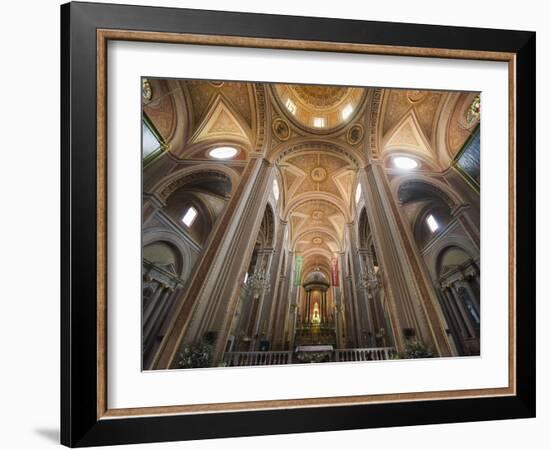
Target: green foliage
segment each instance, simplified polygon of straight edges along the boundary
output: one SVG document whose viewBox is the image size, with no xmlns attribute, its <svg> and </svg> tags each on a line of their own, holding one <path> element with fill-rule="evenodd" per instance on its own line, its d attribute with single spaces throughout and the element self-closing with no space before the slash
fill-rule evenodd
<svg viewBox="0 0 550 450">
<path fill-rule="evenodd" d="M 199 368 L 210 367 L 213 359 L 214 346 L 210 343 L 203 342 L 185 347 L 179 355 L 178 366 L 180 368 Z"/>
<path fill-rule="evenodd" d="M 433 350 L 429 347 L 425 346 L 422 342 L 416 341 L 407 342 L 405 350 L 401 356 L 402 358 L 407 359 L 430 358 L 434 357 Z"/>
</svg>

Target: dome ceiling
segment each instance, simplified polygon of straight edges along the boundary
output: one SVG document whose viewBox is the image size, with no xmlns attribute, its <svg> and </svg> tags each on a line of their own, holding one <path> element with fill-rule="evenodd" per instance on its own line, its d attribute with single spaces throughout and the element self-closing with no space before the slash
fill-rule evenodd
<svg viewBox="0 0 550 450">
<path fill-rule="evenodd" d="M 272 88 L 285 115 L 291 119 L 294 123 L 304 129 L 318 133 L 327 133 L 347 124 L 352 120 L 366 92 L 366 89 L 349 87 L 278 84 Z"/>
<path fill-rule="evenodd" d="M 210 161 L 209 150 L 215 145 L 230 145 L 240 149 L 234 158 L 215 162 L 229 166 L 237 173 L 241 173 L 251 152 L 262 153 L 264 158 L 278 167 L 281 197 L 279 213 L 282 220 L 288 221 L 292 250 L 304 257 L 304 273 L 317 267 L 329 274 L 331 258 L 344 250 L 344 227 L 354 221 L 357 170 L 372 156 L 384 158 L 390 177 L 394 155 L 406 155 L 419 162 L 419 170 L 444 170 L 479 122 L 479 118 L 468 120 L 468 112 L 476 93 L 458 93 L 396 89 L 382 89 L 300 84 L 272 84 L 198 80 L 184 80 L 162 85 L 152 80 L 153 97 L 143 109 L 165 139 L 174 134 L 175 114 L 182 114 L 180 120 L 185 126 L 186 146 L 171 146 L 170 151 L 181 160 Z M 214 186 L 211 190 L 222 196 L 228 195 L 222 186 Z M 185 101 L 178 100 L 177 94 L 182 92 Z"/>
</svg>

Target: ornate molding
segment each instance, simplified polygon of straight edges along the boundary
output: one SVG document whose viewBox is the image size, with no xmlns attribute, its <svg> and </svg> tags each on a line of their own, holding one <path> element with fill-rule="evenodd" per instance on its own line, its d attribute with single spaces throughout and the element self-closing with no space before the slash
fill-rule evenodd
<svg viewBox="0 0 550 450">
<path fill-rule="evenodd" d="M 174 180 L 165 185 L 159 193 L 159 196 L 163 202 L 174 192 L 181 187 L 192 182 L 200 180 L 209 179 L 213 179 L 226 181 L 231 184 L 231 180 L 226 174 L 212 170 L 203 171 L 195 172 L 185 175 Z"/>
<path fill-rule="evenodd" d="M 383 90 L 382 88 L 373 89 L 373 95 L 367 117 L 368 117 L 368 127 L 369 131 L 368 136 L 369 142 L 369 146 L 373 155 L 379 155 L 378 142 L 378 128 L 382 102 Z"/>
</svg>

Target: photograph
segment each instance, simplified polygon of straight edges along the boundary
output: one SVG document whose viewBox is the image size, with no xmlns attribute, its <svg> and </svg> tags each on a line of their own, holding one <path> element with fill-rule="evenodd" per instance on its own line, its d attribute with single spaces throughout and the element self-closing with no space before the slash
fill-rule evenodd
<svg viewBox="0 0 550 450">
<path fill-rule="evenodd" d="M 159 78 L 143 74 L 135 92 L 141 96 L 142 111 L 141 344 L 142 370 L 193 369 L 320 363 L 369 363 L 407 359 L 481 357 L 480 228 L 481 92 L 259 82 L 246 80 L 226 80 Z"/>
<path fill-rule="evenodd" d="M 517 449 L 524 434 L 534 435 L 537 412 L 537 305 L 536 170 L 548 166 L 536 158 L 537 16 L 517 8 L 506 16 L 477 4 L 448 13 L 414 6 L 415 16 L 383 3 L 387 16 L 350 1 L 347 9 L 288 5 L 204 8 L 203 3 L 148 6 L 73 1 L 60 7 L 57 46 L 60 58 L 60 128 L 43 119 L 33 134 L 48 143 L 46 131 L 60 132 L 59 359 L 51 358 L 37 332 L 29 334 L 31 352 L 13 349 L 59 382 L 59 442 L 69 447 L 177 442 L 243 438 L 280 446 L 329 448 L 363 442 L 386 446 L 390 428 L 395 446 L 430 448 L 450 442 L 463 447 L 465 436 L 482 444 Z M 36 178 L 30 173 L 31 202 L 21 202 L 15 191 L 26 171 L 35 169 L 54 181 L 56 172 L 35 160 L 7 174 L 15 178 L 7 192 L 30 212 L 29 227 L 51 210 L 50 195 L 38 202 Z M 27 267 L 33 236 L 45 244 L 52 239 L 29 228 L 22 240 L 11 239 L 21 260 L 8 261 L 16 268 Z M 22 70 L 32 87 L 38 66 Z M 17 117 L 28 135 L 28 113 L 18 112 Z M 57 322 L 42 313 L 35 316 L 49 328 Z M 39 291 L 52 283 L 50 277 L 34 284 Z M 40 143 L 37 153 L 45 160 L 52 156 Z M 29 285 L 28 271 L 19 271 L 24 277 L 15 287 Z M 42 363 L 43 356 L 59 365 L 55 370 Z M 43 53 L 27 49 L 23 55 L 40 58 Z M 22 321 L 13 320 L 15 337 Z M 37 372 L 29 367 L 16 375 Z"/>
</svg>

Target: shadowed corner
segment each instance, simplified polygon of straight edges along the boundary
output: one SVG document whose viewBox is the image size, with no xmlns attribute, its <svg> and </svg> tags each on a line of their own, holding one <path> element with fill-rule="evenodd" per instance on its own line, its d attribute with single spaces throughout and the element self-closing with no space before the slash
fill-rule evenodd
<svg viewBox="0 0 550 450">
<path fill-rule="evenodd" d="M 59 444 L 60 440 L 60 433 L 58 428 L 41 428 L 33 430 L 35 433 L 45 439 L 56 444 Z"/>
</svg>

